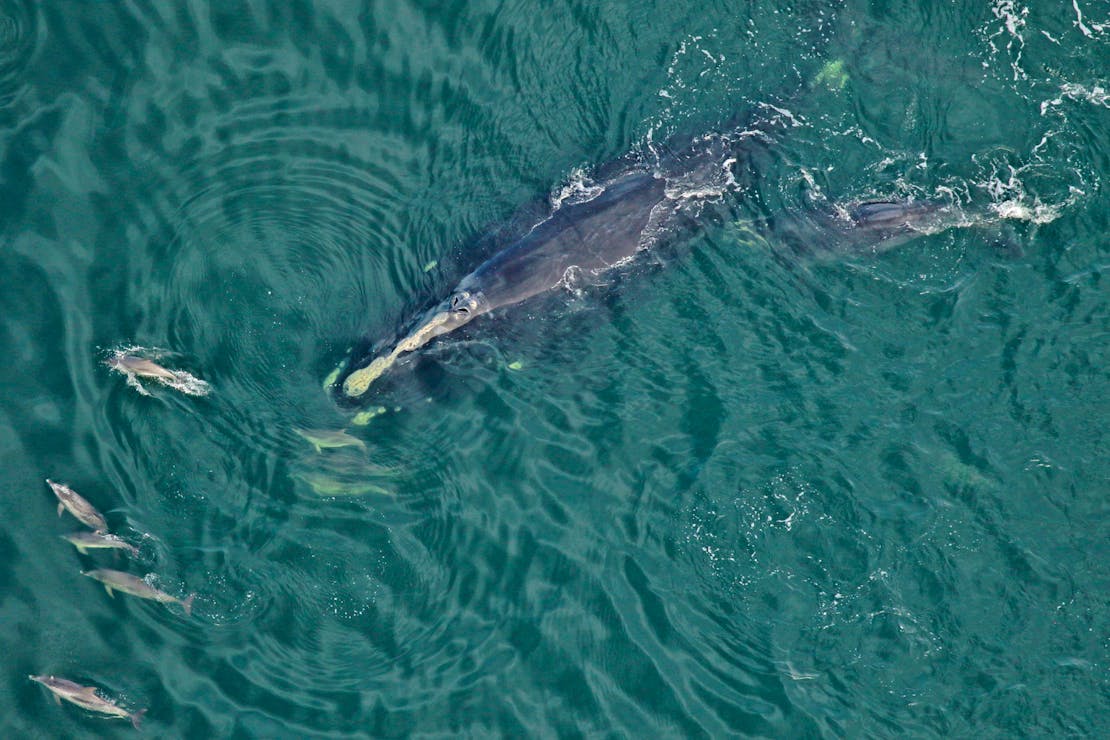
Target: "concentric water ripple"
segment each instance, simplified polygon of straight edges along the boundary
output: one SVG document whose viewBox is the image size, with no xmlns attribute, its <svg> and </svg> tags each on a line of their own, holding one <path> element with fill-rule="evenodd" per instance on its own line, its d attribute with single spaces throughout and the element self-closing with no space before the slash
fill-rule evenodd
<svg viewBox="0 0 1110 740">
<path fill-rule="evenodd" d="M 38 14 L 34 3 L 30 0 L 4 0 L 0 5 L 0 108 L 12 105 L 29 82 L 25 71 L 34 58 L 39 41 Z"/>
<path fill-rule="evenodd" d="M 1100 399 L 1110 395 L 1099 350 L 1105 334 L 1106 20 L 1097 6 L 1000 1 L 972 7 L 860 3 L 542 4 L 483 0 L 463 3 L 0 3 L 0 107 L 19 117 L 3 140 L 4 191 L 1 394 L 0 608 L 9 660 L 0 695 L 7 735 L 134 734 L 130 728 L 52 704 L 25 675 L 49 671 L 94 684 L 147 714 L 153 733 L 203 737 L 479 735 L 782 736 L 1105 735 L 1105 608 Z M 699 232 L 658 234 L 641 260 L 489 317 L 408 357 L 364 409 L 337 408 L 321 383 L 355 343 L 385 342 L 547 207 L 583 195 L 608 164 L 648 166 L 701 134 L 741 127 L 759 130 L 726 183 L 712 178 L 668 190 L 697 214 Z M 176 596 L 197 592 L 194 612 L 106 594 L 78 573 L 106 559 L 69 550 L 42 477 L 69 480 L 142 552 L 117 566 L 145 573 Z M 953 202 L 970 221 L 883 254 L 857 249 L 822 217 L 850 202 L 896 198 Z M 122 346 L 166 349 L 165 361 L 211 383 L 211 395 L 194 399 L 157 386 L 140 396 L 101 361 Z"/>
</svg>

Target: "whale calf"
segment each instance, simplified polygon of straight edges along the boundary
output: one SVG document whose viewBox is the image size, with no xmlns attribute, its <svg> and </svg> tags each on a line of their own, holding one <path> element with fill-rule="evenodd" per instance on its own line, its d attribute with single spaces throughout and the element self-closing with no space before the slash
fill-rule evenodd
<svg viewBox="0 0 1110 740">
<path fill-rule="evenodd" d="M 462 278 L 447 298 L 425 313 L 393 347 L 371 358 L 352 356 L 346 377 L 336 385 L 348 399 L 358 398 L 401 357 L 493 310 L 516 304 L 564 284 L 572 270 L 598 273 L 625 262 L 660 239 L 688 227 L 704 203 L 718 198 L 736 185 L 733 170 L 749 141 L 765 139 L 761 131 L 738 131 L 728 135 L 712 134 L 698 138 L 690 147 L 651 166 L 633 162 L 608 167 L 612 173 L 592 184 L 586 197 L 558 204 L 548 215 Z M 822 223 L 851 233 L 851 242 L 878 249 L 924 231 L 938 230 L 951 220 L 950 206 L 926 201 L 875 201 L 856 204 L 822 216 Z"/>
</svg>

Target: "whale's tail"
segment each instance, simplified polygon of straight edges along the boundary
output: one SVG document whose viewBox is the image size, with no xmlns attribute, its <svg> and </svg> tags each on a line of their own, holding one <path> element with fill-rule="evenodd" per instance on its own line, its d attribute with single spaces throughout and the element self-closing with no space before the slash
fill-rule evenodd
<svg viewBox="0 0 1110 740">
<path fill-rule="evenodd" d="M 857 244 L 872 251 L 884 251 L 922 235 L 935 234 L 954 228 L 971 228 L 985 233 L 989 242 L 1002 254 L 1015 258 L 1022 254 L 1022 248 L 1012 228 L 996 215 L 988 212 L 933 200 L 918 201 L 868 201 L 855 204 L 840 215 L 841 222 L 854 236 Z"/>
<path fill-rule="evenodd" d="M 941 233 L 957 227 L 977 230 L 1001 254 L 1008 257 L 1021 257 L 1022 249 L 1012 228 L 995 213 L 937 200 L 897 200 L 891 199 L 854 202 L 830 206 L 822 205 L 807 213 L 766 220 L 757 224 L 799 254 L 811 256 L 882 253 L 920 237 Z"/>
<path fill-rule="evenodd" d="M 849 238 L 857 250 L 880 252 L 893 248 L 919 236 L 941 232 L 951 228 L 975 223 L 960 208 L 936 201 L 892 201 L 867 201 L 836 209 L 831 217 L 834 222 Z"/>
</svg>

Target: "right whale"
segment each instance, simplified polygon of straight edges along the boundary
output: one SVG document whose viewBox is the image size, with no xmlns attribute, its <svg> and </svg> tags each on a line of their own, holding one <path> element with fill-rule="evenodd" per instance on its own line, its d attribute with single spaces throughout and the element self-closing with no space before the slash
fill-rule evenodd
<svg viewBox="0 0 1110 740">
<path fill-rule="evenodd" d="M 767 143 L 767 133 L 757 129 L 702 136 L 678 153 L 664 156 L 651 165 L 631 159 L 615 162 L 580 197 L 564 200 L 524 233 L 463 277 L 448 296 L 418 319 L 411 330 L 382 352 L 352 355 L 336 387 L 349 400 L 360 396 L 401 357 L 495 309 L 520 303 L 563 284 L 574 271 L 601 273 L 625 262 L 663 238 L 694 229 L 702 206 L 736 188 L 736 166 L 747 149 Z M 836 229 L 841 243 L 853 250 L 883 250 L 921 234 L 973 223 L 960 209 L 937 201 L 865 201 L 815 214 L 819 227 Z"/>
</svg>

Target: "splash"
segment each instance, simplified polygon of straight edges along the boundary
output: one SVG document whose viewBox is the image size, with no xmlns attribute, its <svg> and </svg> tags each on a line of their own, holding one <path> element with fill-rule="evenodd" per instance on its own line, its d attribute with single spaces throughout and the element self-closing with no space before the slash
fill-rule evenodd
<svg viewBox="0 0 1110 740">
<path fill-rule="evenodd" d="M 574 204 L 588 201 L 598 196 L 604 191 L 604 187 L 598 184 L 591 179 L 584 168 L 579 167 L 572 170 L 565 183 L 560 186 L 557 190 L 552 192 L 549 199 L 552 210 L 557 210 L 565 204 Z"/>
<path fill-rule="evenodd" d="M 987 192 L 993 200 L 988 209 L 1001 219 L 1025 221 L 1035 224 L 1046 224 L 1058 219 L 1066 207 L 1075 205 L 1085 192 L 1074 186 L 1069 187 L 1069 196 L 1059 203 L 1046 203 L 1037 195 L 1030 195 L 1027 191 L 1022 175 L 1032 168 L 1028 166 L 1016 167 L 1006 164 L 1006 174 L 1001 174 L 997 171 L 993 172 L 983 181 L 976 184 Z"/>
<path fill-rule="evenodd" d="M 1063 83 L 1060 88 L 1061 94 L 1057 98 L 1041 102 L 1040 111 L 1042 117 L 1052 109 L 1063 105 L 1065 99 L 1075 101 L 1084 101 L 1100 107 L 1110 108 L 1110 91 L 1101 85 L 1094 85 L 1090 87 L 1074 83 Z"/>
<path fill-rule="evenodd" d="M 1010 200 L 992 204 L 991 209 L 1000 219 L 1005 219 L 1025 221 L 1036 224 L 1044 224 L 1052 222 L 1060 216 L 1062 211 L 1061 207 L 1042 203 L 1038 200 L 1030 204 Z"/>
</svg>

